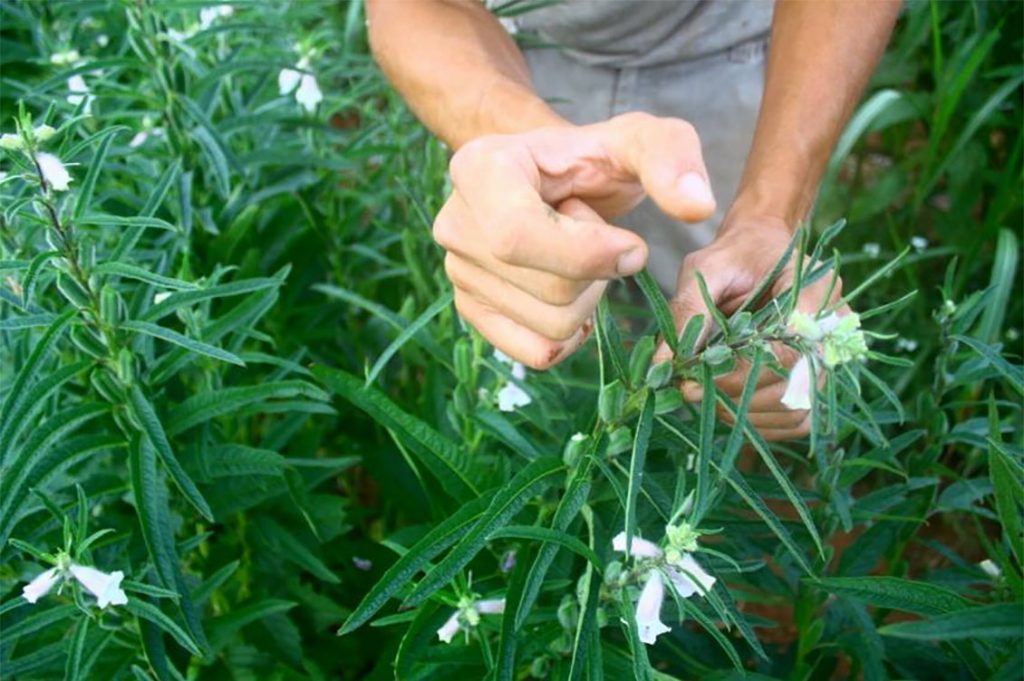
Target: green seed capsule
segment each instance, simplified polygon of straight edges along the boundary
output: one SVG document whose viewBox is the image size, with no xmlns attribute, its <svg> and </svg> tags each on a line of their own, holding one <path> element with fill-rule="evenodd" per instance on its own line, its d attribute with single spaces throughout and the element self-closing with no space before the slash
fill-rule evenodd
<svg viewBox="0 0 1024 681">
<path fill-rule="evenodd" d="M 647 386 L 655 390 L 662 387 L 667 384 L 671 377 L 672 373 L 672 365 L 671 361 L 664 361 L 650 367 L 646 375 L 645 382 Z"/>
<path fill-rule="evenodd" d="M 114 288 L 108 285 L 103 287 L 100 294 L 100 311 L 101 317 L 106 324 L 115 325 L 121 321 L 123 310 L 123 304 L 119 294 Z"/>
<path fill-rule="evenodd" d="M 100 367 L 94 370 L 90 375 L 90 382 L 94 388 L 103 398 L 109 402 L 117 404 L 124 402 L 124 394 L 117 382 L 116 378 L 108 369 Z"/>
<path fill-rule="evenodd" d="M 601 419 L 608 423 L 615 423 L 622 417 L 627 396 L 626 391 L 621 381 L 617 380 L 602 387 L 599 397 L 599 401 L 598 408 Z"/>
<path fill-rule="evenodd" d="M 610 433 L 606 454 L 607 457 L 613 457 L 619 454 L 630 450 L 632 446 L 632 432 L 630 428 L 626 426 L 621 426 Z"/>
<path fill-rule="evenodd" d="M 629 372 L 631 385 L 641 385 L 648 371 L 651 361 L 656 349 L 655 340 L 653 336 L 645 336 L 638 341 L 634 347 L 629 360 Z"/>
<path fill-rule="evenodd" d="M 108 349 L 102 341 L 94 331 L 88 327 L 83 325 L 73 326 L 70 332 L 69 336 L 73 344 L 81 351 L 95 359 L 104 359 L 108 354 Z"/>
<path fill-rule="evenodd" d="M 70 276 L 62 272 L 58 272 L 56 280 L 57 288 L 66 299 L 74 305 L 81 308 L 87 308 L 91 307 L 91 302 L 87 291 L 76 281 Z"/>
<path fill-rule="evenodd" d="M 725 345 L 714 345 L 703 352 L 703 358 L 706 363 L 712 366 L 716 366 L 722 364 L 730 359 L 733 353 L 732 349 Z"/>
<path fill-rule="evenodd" d="M 655 415 L 661 415 L 675 411 L 684 405 L 684 401 L 681 392 L 674 386 L 658 390 L 655 394 Z"/>
<path fill-rule="evenodd" d="M 575 467 L 581 458 L 586 448 L 590 437 L 582 433 L 577 433 L 571 437 L 564 450 L 563 455 L 563 461 L 570 469 Z"/>
<path fill-rule="evenodd" d="M 118 352 L 117 363 L 117 370 L 118 376 L 122 384 L 126 386 L 130 386 L 134 385 L 136 376 L 134 355 L 127 349 L 123 348 Z"/>
<path fill-rule="evenodd" d="M 453 351 L 453 363 L 457 380 L 461 384 L 473 384 L 472 370 L 473 366 L 473 351 L 471 342 L 466 338 L 461 338 L 455 344 Z"/>
<path fill-rule="evenodd" d="M 457 385 L 453 395 L 454 406 L 457 412 L 464 414 L 468 414 L 472 412 L 473 408 L 472 400 L 468 388 L 464 385 Z"/>
</svg>

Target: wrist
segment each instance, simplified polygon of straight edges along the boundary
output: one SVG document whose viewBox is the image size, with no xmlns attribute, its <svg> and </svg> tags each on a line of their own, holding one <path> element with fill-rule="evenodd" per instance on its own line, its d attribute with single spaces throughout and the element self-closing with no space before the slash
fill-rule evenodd
<svg viewBox="0 0 1024 681">
<path fill-rule="evenodd" d="M 500 78 L 481 91 L 473 121 L 467 133 L 452 141 L 455 149 L 477 137 L 492 134 L 515 134 L 540 128 L 570 126 L 569 122 L 558 114 L 528 86 L 506 79 Z"/>
</svg>

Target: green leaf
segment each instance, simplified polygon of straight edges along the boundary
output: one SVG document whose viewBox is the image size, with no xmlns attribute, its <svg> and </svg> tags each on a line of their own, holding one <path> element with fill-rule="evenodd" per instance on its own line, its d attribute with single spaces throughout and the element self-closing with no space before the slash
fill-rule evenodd
<svg viewBox="0 0 1024 681">
<path fill-rule="evenodd" d="M 181 291 L 172 294 L 158 304 L 152 306 L 139 319 L 146 322 L 156 322 L 165 316 L 184 306 L 207 300 L 238 295 L 280 286 L 283 281 L 275 276 L 265 278 L 255 278 L 235 281 L 224 284 L 219 284 L 194 290 Z"/>
<path fill-rule="evenodd" d="M 852 598 L 882 608 L 904 611 L 926 616 L 943 614 L 969 608 L 973 603 L 947 588 L 930 583 L 886 576 L 869 576 L 867 577 L 824 577 L 814 582 L 815 585 L 831 593 Z"/>
<path fill-rule="evenodd" d="M 161 174 L 140 213 L 140 217 L 152 217 L 162 205 L 171 186 L 174 182 L 180 170 L 181 160 L 176 158 Z M 147 227 L 141 225 L 134 225 L 129 228 L 119 240 L 110 257 L 111 261 L 121 261 L 125 255 L 133 250 Z"/>
<path fill-rule="evenodd" d="M 246 406 L 274 399 L 286 399 L 296 397 L 306 397 L 316 400 L 325 400 L 329 397 L 317 386 L 302 380 L 283 380 L 248 386 L 242 386 L 198 393 L 194 394 L 169 412 L 167 420 L 167 433 L 173 436 L 200 424 L 226 414 L 233 414 Z"/>
<path fill-rule="evenodd" d="M 161 460 L 170 473 L 176 484 L 190 504 L 196 508 L 203 517 L 212 522 L 214 520 L 212 511 L 205 499 L 181 465 L 172 450 L 166 433 L 152 405 L 137 385 L 131 387 L 128 393 L 129 405 L 137 421 L 141 424 L 142 432 L 155 449 Z"/>
<path fill-rule="evenodd" d="M 93 269 L 93 273 L 104 275 L 113 275 L 145 282 L 161 287 L 177 290 L 194 290 L 199 288 L 197 284 L 190 282 L 157 274 L 137 266 L 120 262 L 104 262 Z"/>
<path fill-rule="evenodd" d="M 1016 464 L 1001 443 L 988 437 L 989 471 L 994 490 L 995 505 L 1003 530 L 1006 535 L 1011 549 L 1019 562 L 1024 560 L 1024 526 L 1021 509 L 1024 504 L 1024 477 L 1022 477 L 1020 466 Z"/>
<path fill-rule="evenodd" d="M 284 559 L 297 565 L 322 580 L 332 584 L 340 583 L 339 579 L 310 549 L 300 542 L 292 531 L 287 531 L 270 518 L 264 518 L 260 523 L 261 529 L 276 553 Z"/>
<path fill-rule="evenodd" d="M 646 298 L 655 316 L 659 331 L 674 355 L 678 353 L 679 341 L 672 312 L 661 290 L 647 269 L 643 269 L 634 276 L 636 282 Z"/>
<path fill-rule="evenodd" d="M 651 681 L 653 673 L 647 653 L 646 646 L 640 641 L 637 620 L 629 604 L 629 599 L 623 594 L 618 603 L 619 616 L 631 653 L 633 675 L 634 681 Z"/>
<path fill-rule="evenodd" d="M 144 229 L 152 228 L 175 232 L 180 232 L 178 227 L 164 220 L 155 217 L 133 216 L 128 217 L 112 215 L 91 213 L 81 216 L 77 221 L 80 225 L 94 225 L 106 227 L 124 227 Z"/>
<path fill-rule="evenodd" d="M 170 635 L 184 648 L 192 654 L 198 656 L 202 656 L 202 652 L 197 642 L 181 627 L 157 607 L 139 598 L 129 598 L 125 608 L 137 616 L 152 623 Z"/>
<path fill-rule="evenodd" d="M 715 382 L 712 368 L 706 361 L 701 364 L 701 381 L 703 392 L 700 411 L 700 417 L 699 445 L 697 453 L 696 474 L 696 494 L 694 507 L 693 522 L 697 523 L 702 519 L 710 504 L 711 482 L 711 471 L 710 466 L 714 456 L 714 436 L 716 420 L 715 407 L 719 392 Z"/>
<path fill-rule="evenodd" d="M 391 358 L 399 349 L 413 337 L 435 317 L 453 302 L 453 293 L 449 291 L 431 305 L 414 321 L 409 324 L 380 355 L 367 375 L 366 385 L 372 384 Z"/>
<path fill-rule="evenodd" d="M 364 597 L 339 630 L 338 635 L 345 635 L 355 630 L 376 613 L 392 595 L 409 584 L 409 580 L 436 556 L 453 544 L 482 516 L 492 497 L 488 494 L 480 497 L 462 506 L 453 514 L 436 525 L 421 539 L 417 542 L 394 563 Z"/>
<path fill-rule="evenodd" d="M 950 641 L 968 639 L 1020 639 L 1024 634 L 1020 603 L 1002 603 L 993 605 L 968 608 L 918 621 L 904 622 L 879 627 L 879 633 L 886 636 L 916 640 L 933 640 Z"/>
<path fill-rule="evenodd" d="M 792 556 L 800 568 L 810 576 L 815 577 L 803 551 L 799 546 L 779 519 L 764 503 L 741 476 L 734 472 L 729 475 L 722 475 L 722 477 L 766 524 L 779 539 Z M 718 467 L 712 462 L 712 466 Z"/>
<path fill-rule="evenodd" d="M 214 618 L 210 622 L 210 632 L 211 646 L 215 651 L 220 649 L 229 642 L 230 638 L 243 627 L 251 623 L 259 621 L 276 613 L 286 612 L 296 606 L 295 602 L 271 598 L 267 598 L 234 610 L 224 615 Z"/>
<path fill-rule="evenodd" d="M 722 463 L 721 469 L 725 475 L 731 474 L 743 443 L 744 425 L 747 421 L 747 416 L 752 398 L 756 391 L 763 361 L 763 351 L 759 348 L 755 348 L 754 355 L 750 365 L 750 370 L 741 395 L 739 404 L 734 414 L 735 423 L 732 427 L 721 459 Z"/>
<path fill-rule="evenodd" d="M 389 430 L 394 438 L 409 448 L 440 483 L 448 494 L 461 501 L 480 495 L 470 476 L 470 466 L 468 456 L 462 448 L 422 421 L 405 412 L 381 392 L 367 386 L 356 377 L 342 370 L 318 366 L 313 369 L 315 376 L 333 392 L 339 395 L 372 417 L 375 421 Z"/>
<path fill-rule="evenodd" d="M 245 366 L 244 362 L 236 355 L 220 348 L 188 337 L 182 334 L 158 325 L 146 322 L 129 320 L 120 324 L 121 329 L 143 334 L 161 339 L 184 348 L 192 352 L 240 366 Z"/>
<path fill-rule="evenodd" d="M 1024 395 L 1024 368 L 1011 364 L 998 353 L 989 346 L 974 338 L 961 335 L 953 335 L 952 339 L 963 343 L 979 354 L 1008 381 L 1010 386 L 1020 395 Z"/>
<path fill-rule="evenodd" d="M 85 178 L 77 190 L 77 199 L 74 207 L 73 218 L 76 219 L 83 215 L 91 202 L 94 194 L 97 180 L 101 171 L 105 168 L 107 155 L 111 144 L 116 134 L 126 129 L 123 125 L 103 130 L 98 147 L 88 164 L 88 170 Z"/>
<path fill-rule="evenodd" d="M 229 444 L 210 448 L 200 455 L 203 456 L 202 469 L 208 478 L 235 477 L 255 475 L 279 476 L 288 465 L 288 460 L 275 451 L 236 444 Z"/>
<path fill-rule="evenodd" d="M 82 617 L 78 619 L 71 641 L 65 667 L 65 681 L 85 681 L 85 677 L 82 673 L 82 657 L 89 630 L 89 618 Z"/>
<path fill-rule="evenodd" d="M 560 532 L 547 527 L 527 525 L 510 525 L 498 529 L 489 535 L 488 540 L 501 539 L 526 539 L 557 544 L 583 557 L 599 570 L 603 569 L 601 561 L 591 548 L 575 537 L 564 532 Z"/>
<path fill-rule="evenodd" d="M 603 349 L 612 371 L 612 377 L 605 379 L 605 384 L 610 383 L 617 378 L 625 382 L 629 381 L 628 364 L 623 348 L 623 344 L 617 323 L 611 313 L 607 300 L 607 296 L 603 296 L 598 303 L 596 330 Z"/>
<path fill-rule="evenodd" d="M 642 487 L 645 461 L 653 425 L 654 409 L 655 400 L 653 391 L 647 390 L 635 430 L 629 473 L 629 481 L 627 491 L 625 515 L 626 549 L 629 554 L 636 531 L 636 510 L 637 500 Z"/>
<path fill-rule="evenodd" d="M 485 513 L 441 562 L 427 573 L 404 601 L 406 606 L 416 606 L 446 584 L 486 545 L 488 536 L 515 516 L 531 497 L 539 493 L 559 474 L 564 472 L 564 466 L 559 458 L 547 457 L 530 462 L 495 494 Z"/>
<path fill-rule="evenodd" d="M 41 253 L 35 256 L 32 260 L 21 280 L 22 294 L 21 292 L 22 309 L 27 309 L 31 303 L 34 296 L 35 283 L 42 268 L 49 259 L 60 255 L 59 251 L 54 250 Z"/>
<path fill-rule="evenodd" d="M 30 380 L 35 379 L 44 356 L 76 313 L 75 309 L 69 309 L 56 318 L 36 344 L 15 378 L 14 382 L 9 386 L 7 396 L 0 408 L 0 434 L 4 434 L 10 426 L 11 417 L 26 397 L 25 390 Z M 0 464 L 5 461 L 7 448 L 0 448 Z M 8 439 L 0 435 L 0 442 Z"/>
<path fill-rule="evenodd" d="M 8 451 L 17 440 L 23 429 L 31 424 L 38 410 L 46 406 L 48 398 L 66 382 L 93 364 L 91 360 L 83 360 L 60 368 L 33 384 L 15 407 L 6 429 L 0 433 L 0 451 Z"/>
</svg>

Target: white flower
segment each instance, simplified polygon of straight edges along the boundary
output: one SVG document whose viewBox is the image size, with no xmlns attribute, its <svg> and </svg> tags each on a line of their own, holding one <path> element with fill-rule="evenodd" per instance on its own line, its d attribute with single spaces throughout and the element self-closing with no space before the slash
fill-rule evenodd
<svg viewBox="0 0 1024 681">
<path fill-rule="evenodd" d="M 664 587 L 661 574 L 657 569 L 652 569 L 649 573 L 636 606 L 635 615 L 638 629 L 639 639 L 647 645 L 653 645 L 656 641 L 657 636 L 667 632 L 671 629 L 660 620 L 660 611 L 664 598 Z"/>
<path fill-rule="evenodd" d="M 23 597 L 31 604 L 35 604 L 39 599 L 47 594 L 60 579 L 59 569 L 55 567 L 42 572 L 23 588 L 22 593 Z"/>
<path fill-rule="evenodd" d="M 59 66 L 65 66 L 77 62 L 80 58 L 80 53 L 76 50 L 72 49 L 67 51 L 53 53 L 50 58 L 50 63 Z"/>
<path fill-rule="evenodd" d="M 233 15 L 235 9 L 230 5 L 221 5 L 218 6 L 202 8 L 200 11 L 200 26 L 201 30 L 206 30 L 219 18 L 226 18 Z"/>
<path fill-rule="evenodd" d="M 309 74 L 303 74 L 300 85 L 295 95 L 297 102 L 305 108 L 309 112 L 313 112 L 323 97 L 317 81 L 315 77 Z"/>
<path fill-rule="evenodd" d="M 497 393 L 498 403 L 499 410 L 503 412 L 513 412 L 518 408 L 527 406 L 533 401 L 528 393 L 515 383 L 510 381 L 503 386 Z"/>
<path fill-rule="evenodd" d="M 58 566 L 44 571 L 23 588 L 22 595 L 32 605 L 48 593 L 57 583 L 71 576 L 89 592 L 97 598 L 97 605 L 104 609 L 110 605 L 126 605 L 127 595 L 120 586 L 124 578 L 123 572 L 106 573 L 91 567 L 71 563 L 66 553 L 61 553 L 58 557 Z"/>
<path fill-rule="evenodd" d="M 304 71 L 309 68 L 309 57 L 304 57 L 297 63 L 295 68 L 284 68 L 279 73 L 278 78 L 279 94 L 286 95 L 295 90 L 296 101 L 311 113 L 323 98 L 322 94 L 315 76 Z"/>
<path fill-rule="evenodd" d="M 100 47 L 104 47 L 108 46 L 109 42 L 109 37 L 105 34 L 98 34 L 95 40 Z"/>
<path fill-rule="evenodd" d="M 437 631 L 438 638 L 445 643 L 450 643 L 456 633 L 460 630 L 468 630 L 478 624 L 480 614 L 503 614 L 505 607 L 505 599 L 488 599 L 476 601 L 469 597 L 463 597 L 460 601 L 457 609 Z"/>
<path fill-rule="evenodd" d="M 921 236 L 913 236 L 910 240 L 911 245 L 916 251 L 921 252 L 925 250 L 928 247 L 929 243 L 927 239 Z"/>
<path fill-rule="evenodd" d="M 59 158 L 50 153 L 42 152 L 37 155 L 36 159 L 45 181 L 49 185 L 56 191 L 66 191 L 69 184 L 73 179 L 68 172 Z"/>
<path fill-rule="evenodd" d="M 67 95 L 66 100 L 72 105 L 77 106 L 85 99 L 85 104 L 83 112 L 87 116 L 91 114 L 91 104 L 94 97 L 90 94 L 90 91 L 82 75 L 76 74 L 68 79 L 67 83 L 69 91 L 73 94 Z"/>
<path fill-rule="evenodd" d="M 2 183 L 6 180 L 9 175 L 6 171 L 0 171 L 0 183 Z"/>
<path fill-rule="evenodd" d="M 81 585 L 96 597 L 98 606 L 103 609 L 110 605 L 125 605 L 127 601 L 127 596 L 120 586 L 124 578 L 123 572 L 117 571 L 106 573 L 91 567 L 72 564 L 69 571 Z"/>
<path fill-rule="evenodd" d="M 20 135 L 7 133 L 0 135 L 0 148 L 8 150 L 19 150 L 24 148 L 24 141 Z"/>
<path fill-rule="evenodd" d="M 914 352 L 918 347 L 918 341 L 911 339 L 901 337 L 896 339 L 895 345 L 897 349 L 908 352 Z"/>
<path fill-rule="evenodd" d="M 302 75 L 299 71 L 289 68 L 285 68 L 280 71 L 278 76 L 279 94 L 286 95 L 290 93 L 294 90 L 301 79 Z"/>
<path fill-rule="evenodd" d="M 459 611 L 455 611 L 448 619 L 437 631 L 438 638 L 445 643 L 450 643 L 456 633 L 460 630 L 459 617 Z"/>
<path fill-rule="evenodd" d="M 173 294 L 170 292 L 164 291 L 162 292 L 157 292 L 153 297 L 153 304 L 157 305 L 161 303 Z"/>
<path fill-rule="evenodd" d="M 811 361 L 805 356 L 801 356 L 794 366 L 790 371 L 789 377 L 785 392 L 781 400 L 782 404 L 792 410 L 810 410 L 815 387 L 815 383 L 811 379 Z"/>
<path fill-rule="evenodd" d="M 703 569 L 689 553 L 682 553 L 678 560 L 672 563 L 672 567 L 666 570 L 676 592 L 680 598 L 687 598 L 695 594 L 703 594 L 709 591 L 713 587 L 717 580 Z"/>
<path fill-rule="evenodd" d="M 985 559 L 978 564 L 979 567 L 985 574 L 994 579 L 1000 577 L 1002 574 L 1001 570 L 991 559 Z"/>
<path fill-rule="evenodd" d="M 863 244 L 862 251 L 871 258 L 877 258 L 880 253 L 880 246 L 878 243 L 871 242 Z"/>
<path fill-rule="evenodd" d="M 654 543 L 635 536 L 633 536 L 631 544 L 629 554 L 634 557 L 645 558 L 659 558 L 663 555 L 663 551 Z M 613 538 L 613 550 L 624 553 L 626 553 L 626 543 L 627 537 L 625 532 L 621 532 Z"/>
</svg>

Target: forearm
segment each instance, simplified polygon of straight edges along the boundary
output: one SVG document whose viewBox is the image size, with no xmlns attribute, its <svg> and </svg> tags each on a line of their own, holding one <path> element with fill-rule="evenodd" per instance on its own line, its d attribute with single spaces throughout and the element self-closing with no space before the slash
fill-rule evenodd
<svg viewBox="0 0 1024 681">
<path fill-rule="evenodd" d="M 807 216 L 835 143 L 882 54 L 899 10 L 899 0 L 776 0 L 764 94 L 754 140 L 733 210 L 776 218 L 793 228 Z"/>
<path fill-rule="evenodd" d="M 402 95 L 417 116 L 429 129 L 455 149 L 483 134 L 516 132 L 565 123 L 533 90 L 523 56 L 506 31 L 478 0 L 369 0 L 367 4 L 371 47 L 378 62 L 392 84 Z"/>
</svg>

